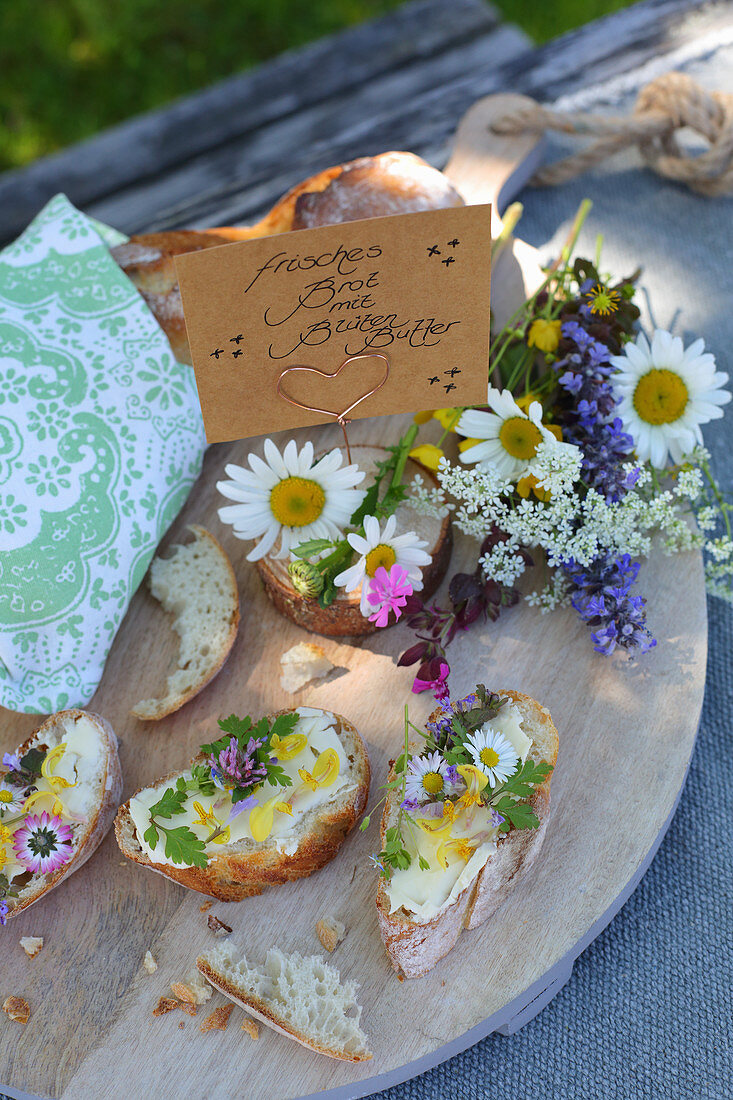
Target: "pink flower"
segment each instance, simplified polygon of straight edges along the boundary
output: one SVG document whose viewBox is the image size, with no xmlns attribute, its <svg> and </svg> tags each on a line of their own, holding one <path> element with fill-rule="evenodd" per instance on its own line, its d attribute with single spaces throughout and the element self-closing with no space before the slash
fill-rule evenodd
<svg viewBox="0 0 733 1100">
<path fill-rule="evenodd" d="M 428 690 L 432 691 L 437 701 L 446 700 L 449 696 L 447 684 L 447 678 L 450 672 L 450 667 L 446 662 L 435 657 L 421 664 L 413 683 L 412 692 L 417 694 Z"/>
<path fill-rule="evenodd" d="M 396 563 L 391 566 L 389 574 L 383 565 L 379 567 L 370 581 L 367 592 L 367 601 L 375 607 L 375 612 L 369 616 L 369 621 L 375 622 L 378 627 L 383 627 L 387 625 L 390 611 L 394 611 L 396 620 L 400 618 L 401 610 L 406 604 L 408 596 L 412 595 L 414 589 L 408 578 L 408 571 Z"/>
<path fill-rule="evenodd" d="M 23 825 L 14 833 L 13 844 L 18 861 L 29 870 L 35 873 L 45 874 L 54 871 L 68 862 L 73 854 L 73 839 L 71 828 L 63 823 L 60 817 L 50 815 L 44 810 L 40 816 L 28 814 Z"/>
</svg>

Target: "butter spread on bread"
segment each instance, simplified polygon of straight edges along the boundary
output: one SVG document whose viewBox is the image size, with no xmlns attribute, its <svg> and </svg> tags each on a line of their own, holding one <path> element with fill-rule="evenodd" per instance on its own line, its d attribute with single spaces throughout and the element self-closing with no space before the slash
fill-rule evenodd
<svg viewBox="0 0 733 1100">
<path fill-rule="evenodd" d="M 393 871 L 387 887 L 391 913 L 401 908 L 410 913 L 420 920 L 430 920 L 451 904 L 476 878 L 497 846 L 500 825 L 493 824 L 491 811 L 483 806 L 474 806 L 457 814 L 451 829 L 452 839 L 463 838 L 469 843 L 478 835 L 483 839 L 467 862 L 457 851 L 448 851 L 445 856 L 446 867 L 442 867 L 437 853 L 443 839 L 440 832 L 427 832 L 421 829 L 406 832 L 404 844 L 412 857 L 410 867 Z M 490 724 L 511 743 L 519 759 L 524 762 L 533 743 L 521 727 L 521 715 L 515 703 L 506 703 Z M 429 863 L 429 869 L 423 870 L 419 864 L 419 855 Z"/>
<path fill-rule="evenodd" d="M 289 759 L 280 759 L 283 772 L 291 779 L 292 786 L 282 788 L 282 802 L 291 806 L 292 813 L 275 811 L 268 836 L 280 852 L 292 856 L 298 848 L 297 827 L 306 813 L 334 800 L 338 794 L 354 791 L 356 783 L 349 775 L 348 762 L 344 748 L 336 734 L 333 713 L 300 706 L 297 711 L 299 717 L 291 736 L 304 739 L 294 745 L 298 751 Z M 175 816 L 175 825 L 188 827 L 203 841 L 210 833 L 212 828 L 201 820 L 211 814 L 220 821 L 228 818 L 232 808 L 232 799 L 229 793 L 215 787 L 214 794 L 189 793 L 183 813 Z M 145 841 L 144 835 L 150 824 L 150 808 L 160 797 L 160 788 L 152 787 L 140 791 L 130 801 L 130 813 L 135 824 L 136 837 L 144 853 L 156 863 L 175 864 L 164 852 L 164 838 L 161 833 L 154 848 Z M 331 782 L 322 786 L 302 780 L 300 770 L 312 771 L 318 757 L 329 749 L 338 757 L 338 771 Z M 244 810 L 230 822 L 228 844 L 243 840 L 255 841 L 250 823 L 252 811 Z M 275 794 L 278 788 L 263 787 L 258 806 Z M 215 840 L 209 849 L 211 858 L 216 855 L 217 848 Z M 203 806 L 204 814 L 199 814 L 195 806 Z M 190 778 L 190 771 L 180 774 Z"/>
<path fill-rule="evenodd" d="M 365 808 L 370 778 L 369 759 L 362 739 L 345 717 L 318 709 L 303 707 L 254 722 L 232 716 L 218 723 L 225 735 L 201 749 L 188 770 L 172 773 L 140 791 L 121 807 L 114 825 L 122 854 L 188 887 L 229 902 L 261 892 L 264 887 L 307 876 L 331 860 Z"/>
<path fill-rule="evenodd" d="M 111 825 L 122 790 L 122 778 L 115 735 L 108 723 L 100 716 L 80 710 L 66 710 L 53 715 L 14 753 L 6 754 L 0 772 L 0 900 L 4 922 L 38 900 L 81 866 L 97 847 Z M 45 828 L 49 838 L 46 842 L 54 867 L 45 871 L 29 868 L 26 853 L 42 854 Z M 55 846 L 54 834 L 65 838 L 61 846 Z M 32 836 L 21 844 L 30 827 Z"/>
</svg>

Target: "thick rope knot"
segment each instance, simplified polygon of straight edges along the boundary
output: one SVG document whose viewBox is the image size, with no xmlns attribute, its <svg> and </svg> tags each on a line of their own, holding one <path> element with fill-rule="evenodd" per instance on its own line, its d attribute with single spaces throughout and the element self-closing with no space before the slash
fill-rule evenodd
<svg viewBox="0 0 733 1100">
<path fill-rule="evenodd" d="M 516 133 L 549 129 L 565 133 L 591 135 L 597 139 L 580 152 L 540 169 L 530 182 L 535 185 L 555 185 L 566 181 L 596 165 L 609 156 L 636 144 L 646 164 L 660 175 L 682 182 L 698 193 L 711 197 L 733 194 L 733 95 L 720 92 L 708 92 L 684 73 L 672 72 L 657 78 L 641 88 L 631 116 L 619 117 L 556 111 L 536 103 L 497 121 L 492 128 L 499 133 Z M 708 142 L 710 148 L 694 156 L 685 152 L 677 142 L 676 132 L 685 128 L 692 129 Z"/>
</svg>

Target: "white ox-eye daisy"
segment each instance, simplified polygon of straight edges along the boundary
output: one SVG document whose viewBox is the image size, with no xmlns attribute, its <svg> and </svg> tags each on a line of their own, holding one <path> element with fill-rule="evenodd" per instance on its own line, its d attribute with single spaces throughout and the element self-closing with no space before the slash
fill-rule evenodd
<svg viewBox="0 0 733 1100">
<path fill-rule="evenodd" d="M 21 812 L 24 800 L 23 790 L 10 785 L 3 776 L 0 780 L 0 820 L 4 817 L 14 816 Z"/>
<path fill-rule="evenodd" d="M 363 501 L 364 491 L 355 488 L 366 476 L 355 464 L 342 467 L 342 450 L 334 449 L 315 463 L 313 444 L 308 441 L 299 453 L 295 440 L 288 441 L 282 454 L 269 437 L 264 444 L 264 460 L 253 453 L 248 455 L 250 470 L 230 463 L 224 469 L 230 480 L 217 482 L 217 488 L 222 495 L 238 503 L 218 509 L 221 522 L 231 524 L 237 538 L 259 540 L 246 559 L 254 562 L 272 551 L 279 537 L 279 546 L 273 556 L 277 558 L 288 558 L 292 548 L 305 541 L 315 538 L 340 539 L 351 516 Z"/>
<path fill-rule="evenodd" d="M 731 393 L 719 388 L 729 380 L 726 372 L 716 372 L 714 355 L 704 352 L 704 341 L 699 339 L 685 349 L 682 340 L 663 330 L 655 330 L 650 345 L 645 336 L 640 333 L 635 343 L 626 344 L 623 355 L 613 356 L 610 361 L 617 371 L 611 379 L 614 390 L 622 398 L 618 410 L 625 431 L 633 437 L 637 456 L 659 470 L 665 466 L 669 454 L 674 462 L 678 462 L 703 440 L 699 425 L 723 416 L 721 406 L 730 401 Z"/>
<path fill-rule="evenodd" d="M 461 461 L 465 463 L 477 463 L 479 470 L 489 468 L 496 470 L 499 475 L 509 481 L 516 482 L 524 476 L 536 454 L 538 445 L 543 441 L 554 441 L 555 437 L 542 422 L 542 405 L 538 402 L 532 402 L 526 413 L 518 406 L 509 390 L 500 391 L 490 386 L 488 390 L 487 403 L 493 411 L 468 409 L 464 411 L 456 427 L 457 433 L 477 441 L 461 453 Z"/>
<path fill-rule="evenodd" d="M 382 531 L 377 517 L 367 516 L 364 520 L 364 537 L 354 533 L 347 534 L 348 542 L 360 556 L 356 563 L 336 576 L 334 582 L 337 587 L 342 587 L 348 592 L 352 592 L 361 585 L 360 608 L 363 615 L 368 616 L 373 610 L 368 598 L 369 580 L 375 576 L 377 570 L 381 565 L 388 573 L 395 563 L 405 570 L 413 591 L 422 590 L 422 568 L 430 563 L 431 559 L 424 549 L 428 544 L 412 530 L 396 536 L 396 519 L 394 515 L 389 517 Z"/>
<path fill-rule="evenodd" d="M 473 757 L 476 767 L 488 776 L 492 788 L 510 777 L 516 770 L 519 759 L 518 755 L 510 741 L 489 722 L 465 739 L 465 744 Z"/>
</svg>

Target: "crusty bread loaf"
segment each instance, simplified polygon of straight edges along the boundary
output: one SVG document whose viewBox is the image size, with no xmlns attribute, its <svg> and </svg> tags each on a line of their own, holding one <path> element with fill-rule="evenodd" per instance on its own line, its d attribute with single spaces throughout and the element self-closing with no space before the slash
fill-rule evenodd
<svg viewBox="0 0 733 1100">
<path fill-rule="evenodd" d="M 70 709 L 51 715 L 17 750 L 17 755 L 22 758 L 31 748 L 51 750 L 64 740 L 73 724 L 82 719 L 88 719 L 97 737 L 100 750 L 99 762 L 85 789 L 86 822 L 66 822 L 72 829 L 74 855 L 66 864 L 47 875 L 35 874 L 20 891 L 17 898 L 7 897 L 8 910 L 7 919 L 14 917 L 39 900 L 81 867 L 95 851 L 111 826 L 122 792 L 122 775 L 117 748 L 117 739 L 111 725 L 100 715 L 77 709 Z"/>
<path fill-rule="evenodd" d="M 235 641 L 239 622 L 239 600 L 236 579 L 227 555 L 216 539 L 203 527 L 192 525 L 188 528 L 194 535 L 194 542 L 173 546 L 169 557 L 155 557 L 149 572 L 149 584 L 153 596 L 160 601 L 164 610 L 174 615 L 172 628 L 180 637 L 180 649 L 176 668 L 168 677 L 165 695 L 161 698 L 146 699 L 137 703 L 130 713 L 141 719 L 158 720 L 177 710 L 202 690 L 221 669 Z"/>
<path fill-rule="evenodd" d="M 357 984 L 352 981 L 341 983 L 339 972 L 320 956 L 303 956 L 296 952 L 289 955 L 274 947 L 268 951 L 264 967 L 260 969 L 249 964 L 243 952 L 228 942 L 216 946 L 197 959 L 197 968 L 213 986 L 269 1027 L 317 1052 L 339 1060 L 358 1062 L 372 1058 L 367 1037 L 360 1028 L 361 1008 L 356 1002 Z"/>
<path fill-rule="evenodd" d="M 464 201 L 447 177 L 420 158 L 408 152 L 388 152 L 326 169 L 295 186 L 255 225 L 242 227 L 221 227 L 204 232 L 176 231 L 132 236 L 129 241 L 112 249 L 113 256 L 138 289 L 167 335 L 176 360 L 191 364 L 191 359 L 173 256 L 231 242 L 270 236 L 299 229 L 340 223 L 372 217 L 414 212 L 463 205 Z"/>
<path fill-rule="evenodd" d="M 236 901 L 261 893 L 264 888 L 309 876 L 334 858 L 346 837 L 356 825 L 366 805 L 371 774 L 367 750 L 356 728 L 344 716 L 334 715 L 336 732 L 349 761 L 349 776 L 355 786 L 339 791 L 333 799 L 307 810 L 299 821 L 296 831 L 298 845 L 292 856 L 279 851 L 274 837 L 259 843 L 249 838 L 218 846 L 205 868 L 164 864 L 152 861 L 139 843 L 130 811 L 130 799 L 121 806 L 115 820 L 115 832 L 120 849 L 127 858 L 160 873 L 189 888 L 225 901 Z M 163 777 L 151 786 L 162 792 L 183 773 L 179 771 Z M 191 763 L 204 763 L 206 758 L 199 754 Z"/>
<path fill-rule="evenodd" d="M 478 927 L 493 913 L 535 861 L 544 840 L 550 809 L 551 774 L 535 789 L 529 801 L 540 823 L 537 829 L 513 829 L 498 838 L 497 846 L 476 878 L 452 903 L 429 921 L 421 923 L 405 910 L 400 909 L 391 914 L 386 881 L 381 877 L 378 884 L 377 905 L 380 931 L 393 967 L 409 978 L 422 976 L 453 948 L 464 928 L 471 929 Z M 532 740 L 529 756 L 535 763 L 543 761 L 555 766 L 558 749 L 558 734 L 547 709 L 527 695 L 513 690 L 501 690 L 496 693 L 516 704 L 521 716 L 523 729 Z M 385 805 L 381 826 L 381 842 L 384 847 L 386 830 L 397 820 L 399 792 L 392 791 Z M 434 722 L 442 712 L 436 711 L 431 717 Z M 416 744 L 412 749 L 420 751 Z"/>
</svg>

